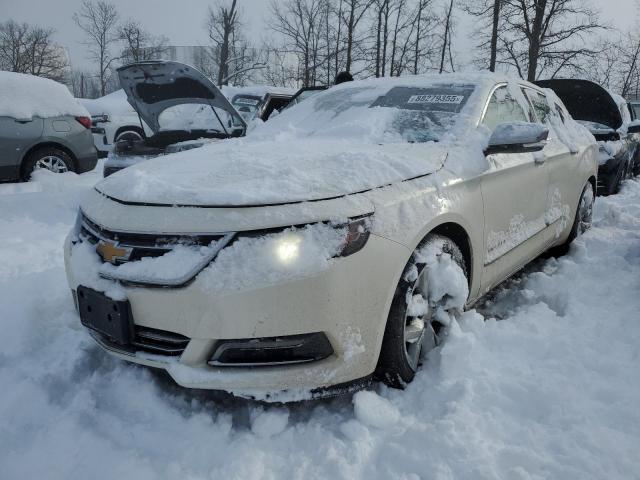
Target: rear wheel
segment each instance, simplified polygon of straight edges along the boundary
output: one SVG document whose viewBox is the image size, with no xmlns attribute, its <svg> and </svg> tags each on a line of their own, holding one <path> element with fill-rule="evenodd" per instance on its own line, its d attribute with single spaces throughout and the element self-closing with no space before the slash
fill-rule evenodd
<svg viewBox="0 0 640 480">
<path fill-rule="evenodd" d="M 57 173 L 64 173 L 70 171 L 75 171 L 73 161 L 69 154 L 62 150 L 54 147 L 45 147 L 37 150 L 29 154 L 23 165 L 22 172 L 22 179 L 27 181 L 35 170 L 44 169 Z"/>
<path fill-rule="evenodd" d="M 129 130 L 124 130 L 118 133 L 115 138 L 114 143 L 124 140 L 129 141 L 134 141 L 143 140 L 143 135 L 141 131 L 134 129 L 127 129 Z"/>
<path fill-rule="evenodd" d="M 376 377 L 392 387 L 401 388 L 412 381 L 423 357 L 440 343 L 442 330 L 456 310 L 461 310 L 467 298 L 468 292 L 467 274 L 463 256 L 457 245 L 448 238 L 440 235 L 432 235 L 416 250 L 406 267 L 395 292 L 386 327 L 380 356 L 376 370 Z M 439 273 L 448 278 L 440 285 Z"/>
</svg>

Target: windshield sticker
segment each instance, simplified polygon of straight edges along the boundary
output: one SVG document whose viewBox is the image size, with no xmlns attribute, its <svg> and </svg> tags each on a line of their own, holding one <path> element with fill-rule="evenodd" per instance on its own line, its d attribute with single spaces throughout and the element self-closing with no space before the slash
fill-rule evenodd
<svg viewBox="0 0 640 480">
<path fill-rule="evenodd" d="M 369 107 L 386 107 L 397 108 L 403 110 L 429 112 L 460 113 L 473 92 L 475 87 L 472 85 L 436 85 L 427 87 L 410 87 L 400 86 L 391 88 L 386 94 L 377 98 Z"/>
<path fill-rule="evenodd" d="M 457 105 L 462 103 L 464 97 L 460 95 L 411 95 L 406 103 L 413 104 L 455 104 Z"/>
</svg>

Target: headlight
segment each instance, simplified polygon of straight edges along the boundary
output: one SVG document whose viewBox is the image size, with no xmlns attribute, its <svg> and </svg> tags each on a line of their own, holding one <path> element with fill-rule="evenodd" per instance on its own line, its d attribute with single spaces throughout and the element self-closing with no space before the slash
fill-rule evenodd
<svg viewBox="0 0 640 480">
<path fill-rule="evenodd" d="M 344 257 L 351 255 L 361 250 L 366 244 L 370 235 L 370 215 L 365 216 L 350 220 L 347 224 L 337 228 L 346 228 L 346 232 L 345 239 L 340 252 L 337 256 Z"/>
</svg>

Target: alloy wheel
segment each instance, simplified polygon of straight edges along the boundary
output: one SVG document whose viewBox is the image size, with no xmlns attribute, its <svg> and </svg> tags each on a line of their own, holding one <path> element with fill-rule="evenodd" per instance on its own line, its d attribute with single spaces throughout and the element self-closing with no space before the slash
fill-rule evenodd
<svg viewBox="0 0 640 480">
<path fill-rule="evenodd" d="M 61 173 L 68 172 L 69 170 L 67 165 L 62 158 L 52 155 L 48 155 L 37 160 L 34 166 L 34 170 L 41 169 L 45 169 L 51 171 L 55 173 Z"/>
<path fill-rule="evenodd" d="M 408 303 L 405 315 L 404 328 L 404 351 L 405 357 L 412 370 L 417 371 L 421 357 L 427 353 L 438 345 L 438 336 L 434 328 L 432 314 L 434 310 L 429 304 L 428 297 L 428 290 L 427 269 L 425 266 L 420 273 L 413 286 L 409 291 L 407 299 Z"/>
</svg>

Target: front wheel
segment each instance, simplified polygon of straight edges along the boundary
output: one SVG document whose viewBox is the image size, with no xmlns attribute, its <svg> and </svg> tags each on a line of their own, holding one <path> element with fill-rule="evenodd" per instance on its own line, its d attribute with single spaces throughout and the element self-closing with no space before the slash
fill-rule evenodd
<svg viewBox="0 0 640 480">
<path fill-rule="evenodd" d="M 466 268 L 463 256 L 457 245 L 447 237 L 432 234 L 416 250 L 407 265 L 396 289 L 389 314 L 375 376 L 393 388 L 402 388 L 412 381 L 423 357 L 440 343 L 444 326 L 448 324 L 454 313 L 463 309 L 468 296 L 468 284 Z"/>
<path fill-rule="evenodd" d="M 572 243 L 571 242 L 591 228 L 593 216 L 593 207 L 595 198 L 592 183 L 587 182 L 581 195 L 576 214 L 570 235 L 566 244 Z"/>
</svg>

